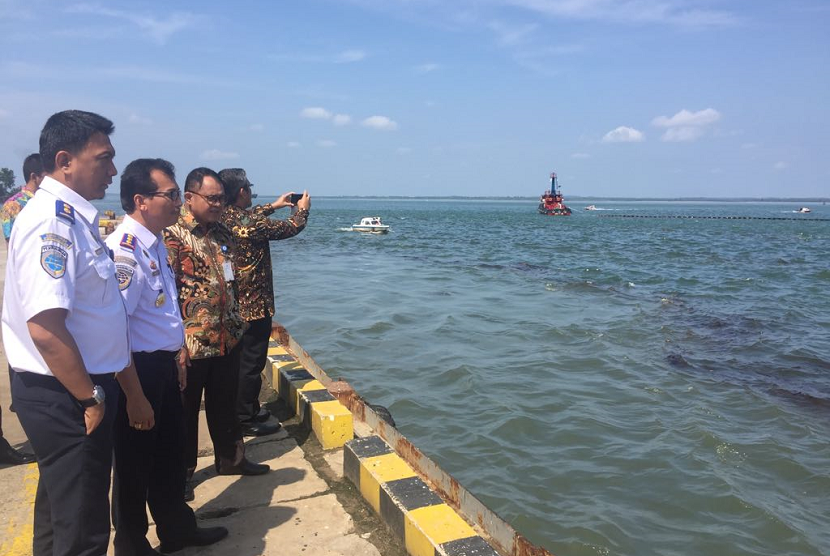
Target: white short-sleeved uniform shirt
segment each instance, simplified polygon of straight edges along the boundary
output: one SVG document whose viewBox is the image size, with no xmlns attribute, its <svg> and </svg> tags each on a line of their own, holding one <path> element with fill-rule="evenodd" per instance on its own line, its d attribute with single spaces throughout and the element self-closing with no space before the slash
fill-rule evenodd
<svg viewBox="0 0 830 556">
<path fill-rule="evenodd" d="M 47 375 L 53 374 L 34 345 L 27 327 L 28 320 L 46 310 L 59 308 L 68 310 L 66 326 L 77 344 L 87 372 L 93 374 L 119 372 L 128 365 L 130 356 L 126 311 L 119 293 L 114 264 L 105 245 L 98 234 L 98 213 L 94 206 L 74 191 L 50 177 L 46 177 L 35 195 L 16 219 L 8 247 L 2 320 L 3 341 L 9 364 L 15 370 Z"/>
<path fill-rule="evenodd" d="M 168 262 L 167 251 L 162 237 L 153 233 L 128 215 L 105 242 L 113 252 L 119 287 L 129 318 L 129 330 L 132 352 L 178 351 L 184 343 L 184 330 L 180 313 L 174 274 Z"/>
</svg>

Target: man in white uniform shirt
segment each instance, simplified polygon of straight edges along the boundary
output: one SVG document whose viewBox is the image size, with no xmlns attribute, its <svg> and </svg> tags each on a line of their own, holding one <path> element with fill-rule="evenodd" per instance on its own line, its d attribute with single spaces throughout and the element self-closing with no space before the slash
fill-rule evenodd
<svg viewBox="0 0 830 556">
<path fill-rule="evenodd" d="M 155 554 L 146 538 L 148 523 L 146 509 L 148 505 L 155 522 L 161 553 L 174 552 L 186 546 L 210 545 L 228 535 L 224 527 L 199 528 L 192 510 L 184 500 L 185 473 L 183 408 L 180 391 L 185 385 L 184 359 L 177 367 L 177 359 L 184 342 L 184 331 L 178 303 L 175 278 L 168 262 L 167 251 L 160 232 L 177 221 L 182 203 L 172 164 L 163 159 L 137 159 L 126 166 L 121 175 L 121 204 L 127 215 L 105 242 L 113 251 L 119 286 L 129 318 L 129 330 L 133 360 L 138 381 L 134 382 L 130 373 L 118 377 L 122 388 L 114 427 L 115 471 L 113 494 L 114 547 L 116 556 L 145 556 Z M 153 422 L 146 421 L 147 412 L 141 410 L 144 398 L 152 407 Z"/>
<path fill-rule="evenodd" d="M 98 232 L 98 212 L 89 200 L 102 198 L 117 171 L 113 163 L 115 151 L 108 137 L 115 130 L 111 121 L 90 112 L 66 111 L 51 115 L 40 134 L 40 151 L 46 175 L 37 194 L 16 219 L 8 248 L 2 321 L 3 342 L 10 366 L 13 370 L 12 397 L 17 414 L 37 458 L 39 477 L 34 510 L 33 556 L 101 556 L 107 552 L 110 529 L 108 496 L 112 458 L 112 425 L 118 398 L 118 387 L 114 374 L 127 367 L 130 359 L 126 313 L 118 289 L 114 264 Z"/>
</svg>

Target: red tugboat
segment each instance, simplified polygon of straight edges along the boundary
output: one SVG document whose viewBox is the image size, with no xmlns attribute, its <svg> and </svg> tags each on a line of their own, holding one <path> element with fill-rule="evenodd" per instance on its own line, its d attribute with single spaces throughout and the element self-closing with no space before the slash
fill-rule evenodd
<svg viewBox="0 0 830 556">
<path fill-rule="evenodd" d="M 540 214 L 552 216 L 571 216 L 571 209 L 564 204 L 557 178 L 556 173 L 551 173 L 550 178 L 551 184 L 550 189 L 544 192 L 540 199 L 540 203 L 537 210 Z"/>
</svg>

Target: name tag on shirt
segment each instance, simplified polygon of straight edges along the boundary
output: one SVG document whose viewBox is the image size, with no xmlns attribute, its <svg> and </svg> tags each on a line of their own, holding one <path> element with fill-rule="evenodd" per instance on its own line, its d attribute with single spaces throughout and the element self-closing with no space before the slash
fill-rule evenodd
<svg viewBox="0 0 830 556">
<path fill-rule="evenodd" d="M 232 264 L 230 261 L 225 261 L 222 266 L 223 266 L 223 271 L 225 281 L 234 281 L 234 276 Z"/>
</svg>

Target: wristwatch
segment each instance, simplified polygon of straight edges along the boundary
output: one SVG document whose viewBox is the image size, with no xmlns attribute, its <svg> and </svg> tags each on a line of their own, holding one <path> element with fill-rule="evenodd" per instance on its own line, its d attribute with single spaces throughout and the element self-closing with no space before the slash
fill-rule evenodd
<svg viewBox="0 0 830 556">
<path fill-rule="evenodd" d="M 82 407 L 87 408 L 95 406 L 100 404 L 105 401 L 105 392 L 103 388 L 99 385 L 94 385 L 92 393 L 92 397 L 87 399 L 82 400 L 78 400 Z"/>
</svg>

